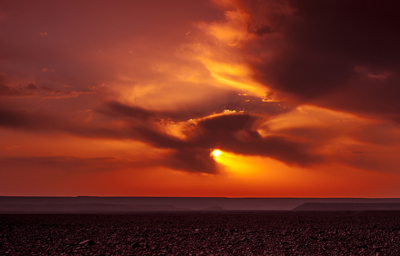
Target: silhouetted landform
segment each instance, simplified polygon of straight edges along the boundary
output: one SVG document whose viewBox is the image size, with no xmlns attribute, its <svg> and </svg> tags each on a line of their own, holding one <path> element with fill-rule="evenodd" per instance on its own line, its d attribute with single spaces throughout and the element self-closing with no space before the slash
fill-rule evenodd
<svg viewBox="0 0 400 256">
<path fill-rule="evenodd" d="M 188 211 L 188 209 L 184 209 L 176 208 L 170 205 L 129 205 L 107 204 L 2 204 L 0 207 L 0 212 L 15 213 L 22 213 L 26 212 L 33 213 L 116 213 L 145 212 L 151 212 L 184 211 Z"/>
<path fill-rule="evenodd" d="M 361 198 L 236 198 L 182 197 L 93 197 L 89 196 L 67 197 L 18 197 L 0 196 L 0 213 L 114 213 L 147 212 L 155 212 L 166 211 L 166 212 L 195 211 L 289 211 L 298 207 L 304 204 L 365 204 L 365 207 L 378 207 L 379 204 L 400 204 L 400 199 L 394 198 L 381 198 L 377 199 Z M 332 210 L 338 208 L 332 206 Z"/>
<path fill-rule="evenodd" d="M 201 210 L 203 211 L 209 211 L 214 212 L 217 211 L 215 212 L 224 211 L 226 210 L 219 206 L 214 206 L 207 208 Z"/>
<path fill-rule="evenodd" d="M 400 211 L 400 203 L 305 203 L 293 209 L 292 211 Z"/>
</svg>

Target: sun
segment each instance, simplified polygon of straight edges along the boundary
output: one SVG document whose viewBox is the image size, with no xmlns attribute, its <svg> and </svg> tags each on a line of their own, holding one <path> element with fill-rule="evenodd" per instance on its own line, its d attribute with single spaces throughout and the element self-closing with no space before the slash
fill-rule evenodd
<svg viewBox="0 0 400 256">
<path fill-rule="evenodd" d="M 218 150 L 214 150 L 212 153 L 212 154 L 214 157 L 218 157 L 221 153 L 221 151 L 217 149 Z"/>
</svg>

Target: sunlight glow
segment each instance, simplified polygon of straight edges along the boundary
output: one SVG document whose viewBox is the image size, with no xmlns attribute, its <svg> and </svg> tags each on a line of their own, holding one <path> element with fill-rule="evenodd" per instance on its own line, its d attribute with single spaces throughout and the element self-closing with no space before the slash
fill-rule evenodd
<svg viewBox="0 0 400 256">
<path fill-rule="evenodd" d="M 214 150 L 212 153 L 212 155 L 216 158 L 221 155 L 221 151 L 219 150 Z"/>
</svg>

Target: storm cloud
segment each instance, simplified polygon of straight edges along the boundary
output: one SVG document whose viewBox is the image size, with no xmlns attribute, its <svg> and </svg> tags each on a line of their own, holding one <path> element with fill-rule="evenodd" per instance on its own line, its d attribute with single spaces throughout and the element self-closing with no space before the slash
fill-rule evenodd
<svg viewBox="0 0 400 256">
<path fill-rule="evenodd" d="M 303 1 L 291 0 L 289 1 L 264 1 L 264 7 L 257 1 L 243 1 L 243 10 L 249 13 L 251 20 L 248 24 L 267 24 L 279 23 L 274 33 L 260 32 L 249 30 L 249 32 L 256 34 L 258 38 L 251 42 L 245 50 L 249 55 L 268 56 L 267 58 L 257 58 L 257 62 L 251 64 L 259 80 L 276 90 L 289 96 L 299 104 L 316 104 L 320 106 L 371 116 L 380 115 L 392 120 L 399 121 L 400 104 L 394 95 L 399 95 L 399 63 L 400 52 L 399 48 L 400 40 L 397 30 L 400 24 L 400 20 L 396 12 L 397 3 L 389 1 L 365 1 L 361 4 L 357 1 Z"/>
</svg>

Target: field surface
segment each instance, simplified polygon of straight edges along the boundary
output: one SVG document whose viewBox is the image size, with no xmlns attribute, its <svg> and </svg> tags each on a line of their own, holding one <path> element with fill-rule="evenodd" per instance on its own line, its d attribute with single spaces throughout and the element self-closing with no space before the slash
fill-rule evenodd
<svg viewBox="0 0 400 256">
<path fill-rule="evenodd" d="M 0 255 L 400 255 L 400 212 L 391 212 L 268 212 L 180 213 L 144 213 L 120 215 L 36 214 L 0 214 Z"/>
</svg>

